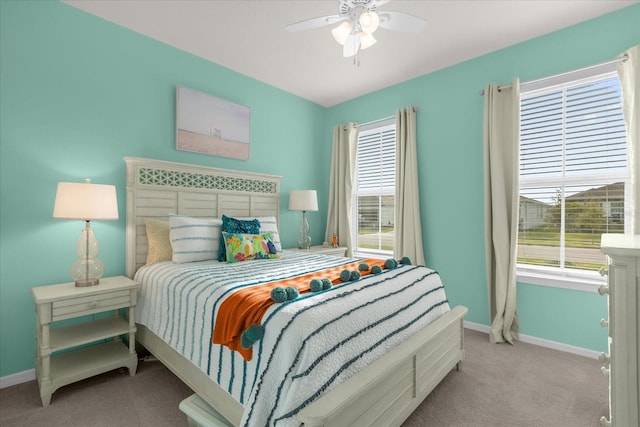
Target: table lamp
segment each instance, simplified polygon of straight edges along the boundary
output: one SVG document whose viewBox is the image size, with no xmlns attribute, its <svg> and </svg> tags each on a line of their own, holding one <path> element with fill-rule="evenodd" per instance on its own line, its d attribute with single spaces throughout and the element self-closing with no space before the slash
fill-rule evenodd
<svg viewBox="0 0 640 427">
<path fill-rule="evenodd" d="M 59 219 L 73 219 L 85 221 L 86 227 L 82 230 L 80 238 L 76 246 L 77 261 L 72 264 L 70 271 L 77 287 L 81 287 L 97 285 L 104 272 L 104 263 L 96 258 L 99 252 L 99 245 L 93 230 L 90 226 L 91 220 L 118 220 L 116 189 L 114 185 L 107 185 L 91 184 L 90 179 L 86 179 L 85 183 L 63 182 L 58 183 L 54 208 L 53 217 Z"/>
<path fill-rule="evenodd" d="M 294 190 L 290 192 L 289 205 L 289 210 L 296 211 L 302 211 L 302 220 L 300 226 L 299 232 L 298 247 L 301 249 L 309 249 L 311 245 L 311 239 L 309 235 L 309 225 L 306 216 L 307 211 L 318 211 L 317 194 L 316 190 Z"/>
</svg>

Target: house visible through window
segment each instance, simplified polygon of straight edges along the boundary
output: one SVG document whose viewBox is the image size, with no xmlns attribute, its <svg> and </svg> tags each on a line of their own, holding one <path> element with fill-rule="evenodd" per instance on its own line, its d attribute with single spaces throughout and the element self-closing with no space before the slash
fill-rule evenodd
<svg viewBox="0 0 640 427">
<path fill-rule="evenodd" d="M 623 233 L 628 222 L 626 201 L 630 196 L 630 177 L 627 161 L 626 130 L 621 108 L 621 94 L 618 77 L 615 73 L 608 73 L 521 93 L 520 168 L 520 199 L 517 261 L 519 275 L 526 269 L 567 277 L 575 273 L 579 274 L 600 269 L 607 262 L 600 250 L 601 233 Z"/>
<path fill-rule="evenodd" d="M 354 187 L 354 220 L 358 223 L 353 228 L 355 233 L 356 253 L 361 255 L 388 256 L 393 254 L 395 216 L 395 135 L 396 131 L 395 120 L 391 119 L 359 130 L 356 161 L 356 183 Z"/>
</svg>

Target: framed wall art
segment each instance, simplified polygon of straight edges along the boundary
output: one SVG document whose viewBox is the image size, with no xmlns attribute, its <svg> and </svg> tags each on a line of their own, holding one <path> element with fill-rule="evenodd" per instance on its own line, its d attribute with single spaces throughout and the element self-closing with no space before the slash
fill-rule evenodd
<svg viewBox="0 0 640 427">
<path fill-rule="evenodd" d="M 182 86 L 176 86 L 176 149 L 243 160 L 249 160 L 250 138 L 250 108 L 201 92 Z"/>
</svg>

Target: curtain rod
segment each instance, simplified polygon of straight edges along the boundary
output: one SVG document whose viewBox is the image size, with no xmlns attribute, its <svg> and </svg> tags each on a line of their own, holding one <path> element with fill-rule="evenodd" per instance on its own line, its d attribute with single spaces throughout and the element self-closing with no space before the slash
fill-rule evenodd
<svg viewBox="0 0 640 427">
<path fill-rule="evenodd" d="M 390 116 L 378 119 L 363 123 L 356 123 L 356 126 L 361 127 L 361 126 L 365 126 L 393 119 L 395 118 L 395 115 L 391 116 Z"/>
<path fill-rule="evenodd" d="M 359 127 L 362 126 L 366 126 L 377 123 L 393 119 L 395 119 L 395 115 L 391 115 L 393 116 L 390 116 L 378 119 L 363 123 L 355 123 L 355 125 Z M 419 111 L 417 107 L 413 106 L 409 106 L 417 113 Z"/>
<path fill-rule="evenodd" d="M 524 85 L 536 83 L 541 82 L 546 80 L 560 77 L 574 73 L 584 71 L 595 68 L 615 63 L 627 61 L 629 55 L 625 53 L 622 57 L 612 60 L 577 69 L 542 78 L 521 83 L 521 86 Z M 513 85 L 509 84 L 498 86 L 499 91 L 503 89 L 509 88 Z M 484 96 L 484 89 L 479 91 L 479 95 Z"/>
</svg>

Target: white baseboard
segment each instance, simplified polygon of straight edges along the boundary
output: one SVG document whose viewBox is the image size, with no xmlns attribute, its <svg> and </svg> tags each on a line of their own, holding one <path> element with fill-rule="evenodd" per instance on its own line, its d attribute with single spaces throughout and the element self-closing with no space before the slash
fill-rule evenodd
<svg viewBox="0 0 640 427">
<path fill-rule="evenodd" d="M 553 349 L 594 359 L 598 359 L 601 353 L 596 351 L 552 341 L 536 337 L 520 334 L 520 341 L 544 347 Z M 25 371 L 3 377 L 0 377 L 0 389 L 30 381 L 35 380 L 35 369 Z M 473 330 L 489 334 L 490 327 L 482 324 L 464 321 L 464 327 Z"/>
<path fill-rule="evenodd" d="M 0 377 L 0 389 L 27 382 L 31 381 L 36 379 L 35 373 L 35 369 L 32 369 L 25 371 L 3 377 Z"/>
<path fill-rule="evenodd" d="M 601 355 L 601 352 L 574 346 L 523 334 L 519 334 L 519 341 L 573 354 L 589 358 L 596 359 Z M 474 330 L 488 334 L 490 330 L 489 326 L 471 322 L 464 321 L 464 327 L 468 329 Z"/>
</svg>

